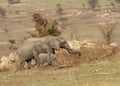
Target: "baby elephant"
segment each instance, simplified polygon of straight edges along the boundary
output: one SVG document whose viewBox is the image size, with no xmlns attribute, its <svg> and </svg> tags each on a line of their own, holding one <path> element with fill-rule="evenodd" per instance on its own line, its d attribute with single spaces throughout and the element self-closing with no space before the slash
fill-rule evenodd
<svg viewBox="0 0 120 86">
<path fill-rule="evenodd" d="M 40 65 L 43 66 L 46 62 L 49 66 L 50 61 L 55 61 L 56 59 L 56 55 L 55 54 L 51 54 L 51 59 L 47 53 L 42 53 L 40 54 L 39 55 Z"/>
</svg>

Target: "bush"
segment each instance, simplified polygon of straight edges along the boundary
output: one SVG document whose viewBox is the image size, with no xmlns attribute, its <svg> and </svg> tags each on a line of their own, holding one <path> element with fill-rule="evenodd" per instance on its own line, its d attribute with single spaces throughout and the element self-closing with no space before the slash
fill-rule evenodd
<svg viewBox="0 0 120 86">
<path fill-rule="evenodd" d="M 6 11 L 7 10 L 3 9 L 0 5 L 0 13 L 2 17 L 5 17 Z"/>
<path fill-rule="evenodd" d="M 97 5 L 98 7 L 98 2 L 99 4 L 98 0 L 89 0 L 88 3 L 89 6 L 94 10 Z"/>
<path fill-rule="evenodd" d="M 20 0 L 8 0 L 8 3 L 11 4 L 20 3 Z"/>
<path fill-rule="evenodd" d="M 115 0 L 116 3 L 120 4 L 120 0 Z"/>
<path fill-rule="evenodd" d="M 48 30 L 48 34 L 53 36 L 57 36 L 60 35 L 61 32 L 57 29 L 56 28 L 52 28 Z"/>
<path fill-rule="evenodd" d="M 111 42 L 112 35 L 116 27 L 116 22 L 114 21 L 110 21 L 106 23 L 101 23 L 100 28 L 100 30 L 102 34 L 105 41 L 105 44 L 109 45 Z"/>
<path fill-rule="evenodd" d="M 57 27 L 57 23 L 56 20 L 50 22 L 49 23 L 47 19 L 42 18 L 42 16 L 38 14 L 33 14 L 33 19 L 35 22 L 35 27 L 36 29 L 34 34 L 31 35 L 38 37 L 43 37 L 49 35 L 57 36 L 60 35 L 61 32 L 59 31 Z"/>
<path fill-rule="evenodd" d="M 57 7 L 56 13 L 59 15 L 62 15 L 63 13 L 63 7 L 62 9 L 61 4 L 58 4 L 56 5 Z"/>
<path fill-rule="evenodd" d="M 13 39 L 9 39 L 8 42 L 12 45 L 8 48 L 12 49 L 15 49 L 14 44 L 17 42 Z"/>
</svg>

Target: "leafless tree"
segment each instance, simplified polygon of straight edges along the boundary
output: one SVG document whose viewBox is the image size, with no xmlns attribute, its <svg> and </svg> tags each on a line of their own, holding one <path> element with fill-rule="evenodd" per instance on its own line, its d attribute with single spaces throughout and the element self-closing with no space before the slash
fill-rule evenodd
<svg viewBox="0 0 120 86">
<path fill-rule="evenodd" d="M 117 22 L 113 21 L 110 21 L 106 23 L 100 23 L 100 28 L 99 28 L 102 34 L 106 45 L 109 45 L 111 42 L 112 35 L 116 27 Z"/>
</svg>

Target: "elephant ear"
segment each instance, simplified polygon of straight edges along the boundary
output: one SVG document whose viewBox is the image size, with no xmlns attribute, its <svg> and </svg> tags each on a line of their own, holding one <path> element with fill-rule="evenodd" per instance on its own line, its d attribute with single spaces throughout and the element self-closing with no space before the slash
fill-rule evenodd
<svg viewBox="0 0 120 86">
<path fill-rule="evenodd" d="M 58 40 L 54 39 L 53 39 L 48 42 L 48 43 L 51 48 L 58 50 L 60 49 L 60 44 Z"/>
</svg>

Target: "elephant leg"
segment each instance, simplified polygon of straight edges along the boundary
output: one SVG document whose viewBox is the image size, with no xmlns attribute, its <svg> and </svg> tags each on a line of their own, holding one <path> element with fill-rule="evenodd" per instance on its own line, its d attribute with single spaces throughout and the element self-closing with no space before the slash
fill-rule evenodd
<svg viewBox="0 0 120 86">
<path fill-rule="evenodd" d="M 39 52 L 38 54 L 35 50 L 34 52 L 34 57 L 37 67 L 41 66 L 40 65 L 39 54 Z"/>
<path fill-rule="evenodd" d="M 52 61 L 50 56 L 48 59 L 48 65 L 52 66 Z"/>
<path fill-rule="evenodd" d="M 29 69 L 33 67 L 31 63 L 32 59 L 28 59 L 30 60 L 26 60 L 27 64 L 27 69 Z"/>
<path fill-rule="evenodd" d="M 42 61 L 40 64 L 41 69 L 42 67 L 43 69 L 44 64 Z"/>
<path fill-rule="evenodd" d="M 25 63 L 24 59 L 23 61 L 22 59 L 19 64 L 19 70 L 23 70 Z"/>
<path fill-rule="evenodd" d="M 50 49 L 50 52 L 48 53 L 49 57 L 47 61 L 48 63 L 48 65 L 52 66 L 52 54 L 55 54 L 55 49 Z"/>
<path fill-rule="evenodd" d="M 48 56 L 48 65 L 52 66 L 52 55 L 51 55 L 54 50 L 53 49 L 49 49 L 48 54 L 49 58 Z"/>
</svg>

